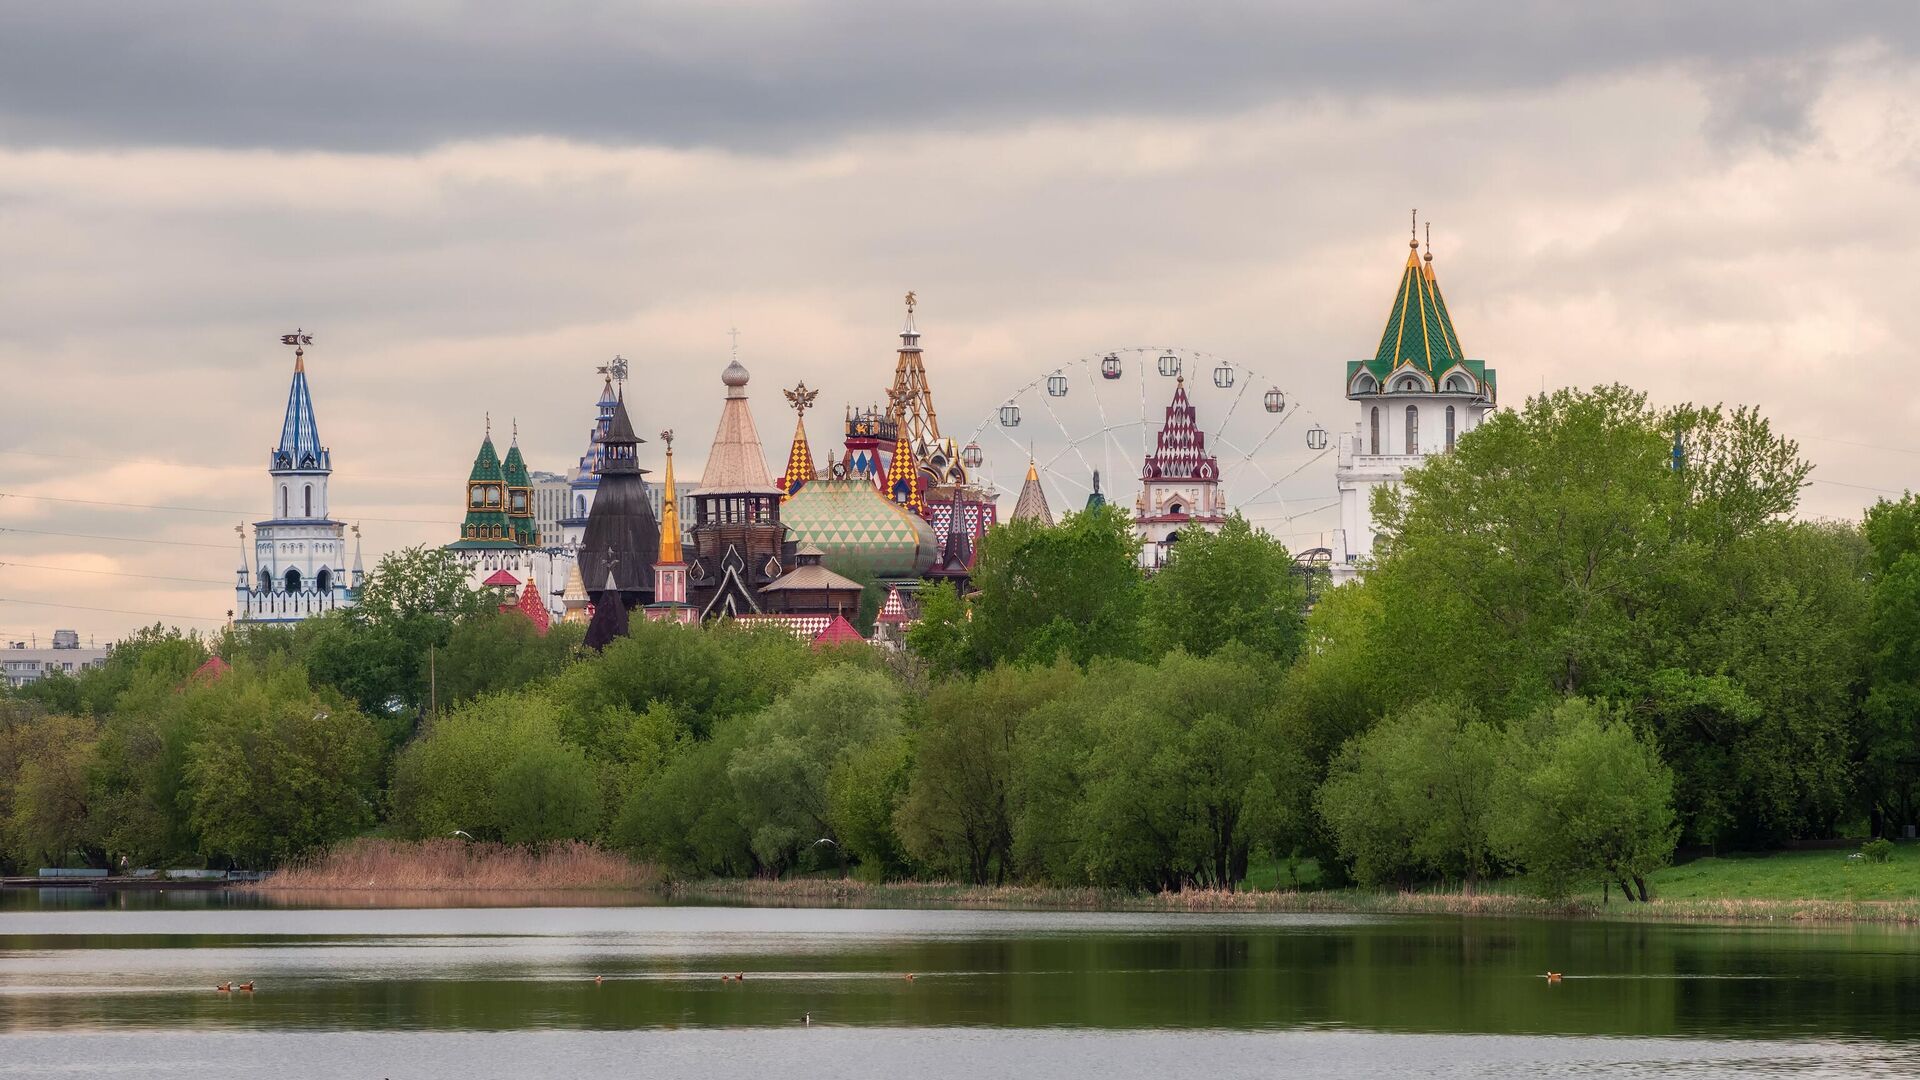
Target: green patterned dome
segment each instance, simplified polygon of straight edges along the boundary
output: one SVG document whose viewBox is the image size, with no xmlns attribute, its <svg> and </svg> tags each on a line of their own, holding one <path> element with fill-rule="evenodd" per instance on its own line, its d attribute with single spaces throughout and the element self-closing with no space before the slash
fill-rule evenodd
<svg viewBox="0 0 1920 1080">
<path fill-rule="evenodd" d="M 923 518 L 886 499 L 868 478 L 828 479 L 811 480 L 780 507 L 780 517 L 796 543 L 817 545 L 829 561 L 844 556 L 866 562 L 877 576 L 884 578 L 916 577 L 933 565 L 938 556 L 938 544 L 931 527 Z"/>
</svg>

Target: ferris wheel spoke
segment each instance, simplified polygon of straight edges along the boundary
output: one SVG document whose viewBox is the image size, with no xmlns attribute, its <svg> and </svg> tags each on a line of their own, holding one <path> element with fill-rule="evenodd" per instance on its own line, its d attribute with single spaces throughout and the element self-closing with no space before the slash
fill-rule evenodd
<svg viewBox="0 0 1920 1080">
<path fill-rule="evenodd" d="M 1060 430 L 1067 444 L 1080 459 L 1082 466 L 1090 471 L 1092 467 L 1080 451 L 1078 443 L 1074 438 L 1054 408 L 1049 394 L 1048 399 L 1045 403 L 1051 419 Z M 1028 451 L 1031 460 L 1031 446 Z"/>
<path fill-rule="evenodd" d="M 1250 504 L 1256 501 L 1268 492 L 1276 488 L 1282 483 L 1296 475 L 1331 452 L 1333 448 L 1329 447 L 1316 453 L 1313 457 L 1274 481 L 1245 501 Z"/>
</svg>

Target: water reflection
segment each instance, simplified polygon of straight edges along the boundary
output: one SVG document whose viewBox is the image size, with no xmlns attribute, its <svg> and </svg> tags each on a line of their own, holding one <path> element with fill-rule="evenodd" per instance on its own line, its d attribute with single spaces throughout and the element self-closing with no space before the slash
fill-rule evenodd
<svg viewBox="0 0 1920 1080">
<path fill-rule="evenodd" d="M 710 1038 L 792 1028 L 810 1014 L 816 1026 L 882 1032 L 1100 1032 L 1132 1039 L 1151 1033 L 1384 1033 L 1402 1037 L 1500 1036 L 1502 1040 L 1602 1036 L 1633 1041 L 1600 1056 L 1622 1067 L 1660 1040 L 1782 1040 L 1854 1047 L 1844 1055 L 1806 1058 L 1867 1068 L 1882 1057 L 1913 1064 L 1909 1018 L 1920 1008 L 1920 936 L 1902 929 L 1680 926 L 1595 922 L 1314 916 L 769 909 L 650 906 L 539 908 L 288 908 L 245 894 L 185 893 L 78 909 L 58 900 L 0 914 L 0 1027 L 13 1034 L 187 1031 L 281 1038 L 332 1033 L 364 1037 L 407 1034 L 708 1032 Z M 256 980 L 255 994 L 220 994 L 211 988 L 225 980 Z M 1679 1069 L 1685 1062 L 1663 1052 L 1648 1057 L 1650 1071 Z M 1726 1045 L 1696 1059 L 1726 1064 Z M 1549 969 L 1567 973 L 1557 986 L 1539 977 Z"/>
</svg>

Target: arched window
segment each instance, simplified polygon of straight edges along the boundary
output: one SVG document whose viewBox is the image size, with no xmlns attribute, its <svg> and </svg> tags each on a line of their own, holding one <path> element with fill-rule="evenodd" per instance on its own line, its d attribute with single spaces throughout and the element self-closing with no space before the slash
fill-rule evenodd
<svg viewBox="0 0 1920 1080">
<path fill-rule="evenodd" d="M 323 593 L 331 592 L 331 573 L 329 569 L 323 568 L 317 574 L 315 580 L 315 586 L 317 591 Z"/>
<path fill-rule="evenodd" d="M 1419 445 L 1419 415 L 1417 406 L 1410 405 L 1406 407 L 1405 432 L 1405 447 L 1404 452 L 1408 454 L 1417 454 Z"/>
<path fill-rule="evenodd" d="M 284 578 L 285 588 L 288 593 L 295 593 L 300 591 L 301 585 L 301 576 L 297 568 L 289 568 Z"/>
<path fill-rule="evenodd" d="M 1377 455 L 1381 452 L 1380 445 L 1380 412 L 1379 407 L 1375 405 L 1370 411 L 1371 430 L 1370 435 L 1370 453 Z"/>
<path fill-rule="evenodd" d="M 1445 410 L 1445 447 L 1449 452 L 1454 448 L 1456 432 L 1456 412 L 1454 406 L 1448 405 Z"/>
<path fill-rule="evenodd" d="M 283 484 L 282 489 L 282 498 L 281 519 L 289 518 L 289 491 L 288 486 Z"/>
<path fill-rule="evenodd" d="M 312 495 L 312 488 L 311 484 L 306 484 L 303 489 L 304 509 L 304 516 L 308 518 L 313 518 Z"/>
<path fill-rule="evenodd" d="M 1471 387 L 1467 378 L 1459 373 L 1448 378 L 1446 387 L 1447 391 L 1464 393 L 1471 392 Z"/>
</svg>

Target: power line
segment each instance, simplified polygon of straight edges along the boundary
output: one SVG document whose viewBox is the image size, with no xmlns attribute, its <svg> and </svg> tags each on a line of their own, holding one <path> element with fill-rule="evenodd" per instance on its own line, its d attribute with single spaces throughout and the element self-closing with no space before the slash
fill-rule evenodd
<svg viewBox="0 0 1920 1080">
<path fill-rule="evenodd" d="M 233 465 L 218 465 L 149 458 L 138 458 L 115 455 L 75 455 L 13 449 L 0 449 L 0 455 L 10 455 L 57 460 L 65 460 L 111 464 L 144 464 L 176 469 L 195 469 L 209 471 L 251 471 L 251 466 Z M 442 484 L 448 481 L 448 476 L 414 476 L 386 473 L 361 474 L 349 469 L 336 471 L 335 475 L 350 479 L 387 479 Z"/>
<path fill-rule="evenodd" d="M 83 611 L 129 615 L 160 619 L 173 619 L 219 623 L 226 623 L 226 618 L 159 613 L 26 600 L 14 598 L 0 597 L 0 603 L 9 603 Z"/>
<path fill-rule="evenodd" d="M 161 511 L 205 513 L 231 517 L 247 518 L 249 512 L 237 510 L 171 505 L 141 504 L 126 502 L 31 495 L 12 492 L 0 492 L 0 498 L 12 498 L 59 503 Z M 445 519 L 421 519 L 370 517 L 357 517 L 356 521 L 363 521 L 458 526 L 458 522 Z"/>
<path fill-rule="evenodd" d="M 52 566 L 0 561 L 0 567 L 9 567 L 40 570 L 133 578 L 152 580 L 214 585 L 230 585 L 230 582 L 170 576 Z"/>
<path fill-rule="evenodd" d="M 231 551 L 236 550 L 235 545 L 147 538 L 125 537 L 46 530 L 27 529 L 9 526 L 0 526 L 0 533 L 15 533 L 148 544 L 210 548 Z"/>
<path fill-rule="evenodd" d="M 1907 491 L 1856 484 L 1824 479 L 1815 477 L 1809 479 L 1809 483 L 1823 484 L 1898 496 L 1907 495 Z"/>
</svg>

